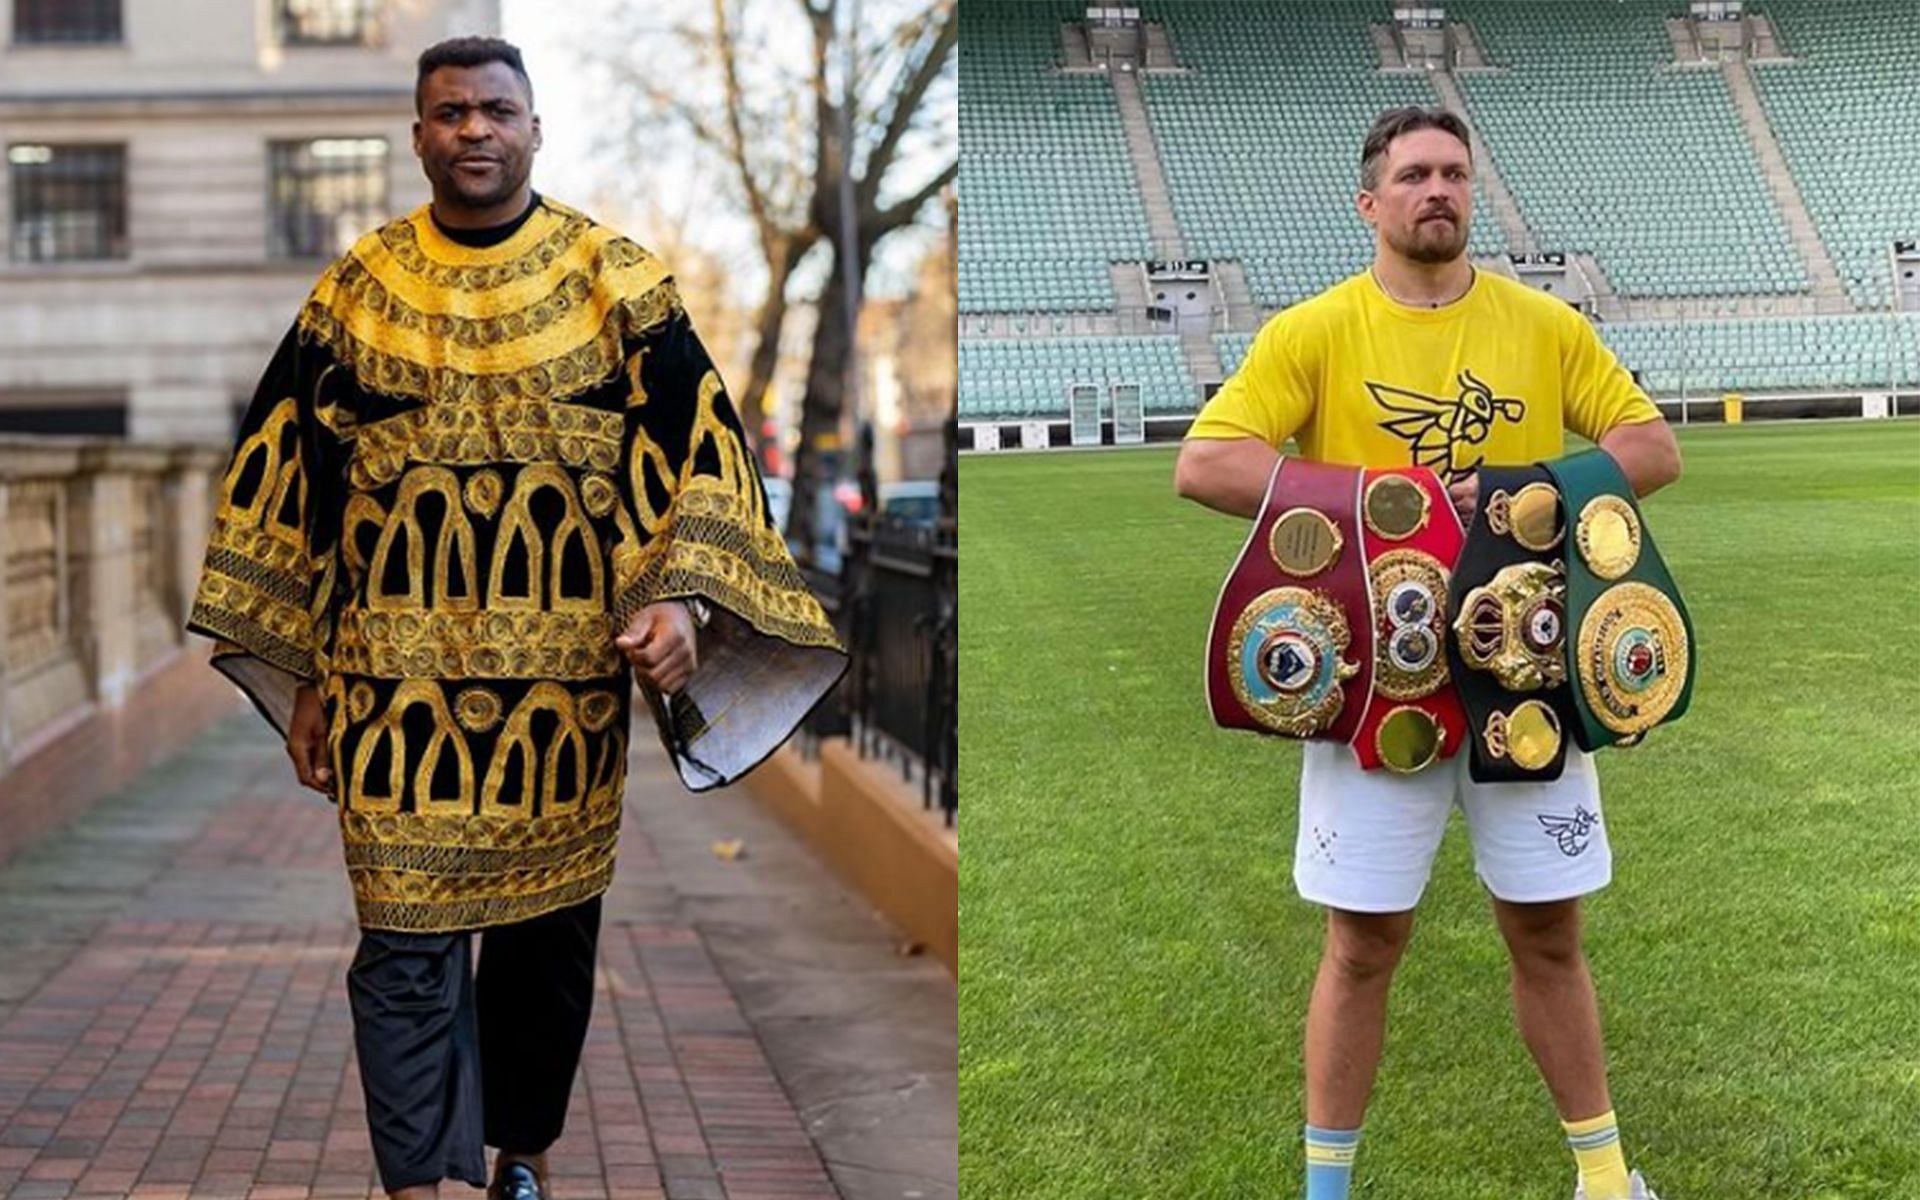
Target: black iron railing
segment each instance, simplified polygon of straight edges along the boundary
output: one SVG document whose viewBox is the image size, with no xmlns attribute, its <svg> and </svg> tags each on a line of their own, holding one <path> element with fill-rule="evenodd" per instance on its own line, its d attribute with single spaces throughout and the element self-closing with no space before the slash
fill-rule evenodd
<svg viewBox="0 0 1920 1200">
<path fill-rule="evenodd" d="M 860 755 L 896 762 L 907 781 L 918 782 L 925 806 L 939 806 L 950 826 L 957 812 L 957 527 L 949 488 L 935 523 L 901 521 L 877 514 L 871 500 L 848 526 L 848 548 L 837 576 L 808 566 L 802 569 L 851 655 L 851 666 L 839 687 L 814 710 L 805 727 L 808 744 L 824 736 L 850 735 Z"/>
<path fill-rule="evenodd" d="M 918 776 L 925 804 L 938 803 L 950 818 L 958 802 L 955 784 L 957 673 L 955 669 L 957 548 L 950 521 L 930 527 L 881 519 L 860 522 L 852 532 L 849 577 L 852 593 L 850 707 L 855 744 L 863 756 L 896 759 L 908 779 Z"/>
</svg>

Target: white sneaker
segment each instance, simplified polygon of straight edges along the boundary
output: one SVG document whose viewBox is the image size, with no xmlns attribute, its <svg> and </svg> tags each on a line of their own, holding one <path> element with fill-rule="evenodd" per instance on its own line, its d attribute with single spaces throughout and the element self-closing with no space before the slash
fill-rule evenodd
<svg viewBox="0 0 1920 1200">
<path fill-rule="evenodd" d="M 1630 1200 L 1660 1200 L 1644 1180 L 1639 1171 L 1635 1170 L 1631 1174 L 1631 1183 Z M 1583 1183 L 1577 1183 L 1573 1200 L 1586 1200 L 1586 1196 Z"/>
</svg>

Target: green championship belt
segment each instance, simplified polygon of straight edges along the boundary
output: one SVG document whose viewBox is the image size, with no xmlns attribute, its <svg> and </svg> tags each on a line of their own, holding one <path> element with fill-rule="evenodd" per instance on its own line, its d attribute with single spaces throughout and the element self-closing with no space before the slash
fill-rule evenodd
<svg viewBox="0 0 1920 1200">
<path fill-rule="evenodd" d="M 1690 618 L 1637 507 L 1632 489 L 1610 454 L 1597 449 L 1544 464 L 1559 485 L 1568 527 L 1565 552 L 1568 673 L 1576 715 L 1575 740 L 1586 751 L 1637 742 L 1652 726 L 1679 718 L 1687 709 L 1692 689 L 1694 636 Z"/>
</svg>

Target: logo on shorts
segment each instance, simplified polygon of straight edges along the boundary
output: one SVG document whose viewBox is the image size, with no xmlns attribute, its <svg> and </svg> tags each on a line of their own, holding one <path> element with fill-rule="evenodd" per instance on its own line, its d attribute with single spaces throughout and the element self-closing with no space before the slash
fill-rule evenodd
<svg viewBox="0 0 1920 1200">
<path fill-rule="evenodd" d="M 1576 857 L 1587 849 L 1594 826 L 1599 822 L 1599 816 L 1577 805 L 1573 816 L 1569 818 L 1552 815 L 1537 815 L 1537 819 L 1542 825 L 1547 835 L 1554 838 L 1561 852 L 1568 857 Z"/>
<path fill-rule="evenodd" d="M 1322 860 L 1330 866 L 1335 864 L 1334 851 L 1338 836 L 1337 831 L 1316 825 L 1311 829 L 1314 848 L 1310 853 L 1311 858 Z"/>
</svg>

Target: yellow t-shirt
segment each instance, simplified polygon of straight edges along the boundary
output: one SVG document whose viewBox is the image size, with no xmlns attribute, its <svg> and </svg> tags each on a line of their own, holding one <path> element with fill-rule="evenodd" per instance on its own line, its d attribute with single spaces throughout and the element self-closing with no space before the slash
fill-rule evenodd
<svg viewBox="0 0 1920 1200">
<path fill-rule="evenodd" d="M 1479 270 L 1466 296 L 1439 309 L 1407 307 L 1387 297 L 1367 271 L 1277 314 L 1261 329 L 1241 366 L 1205 406 L 1187 434 L 1188 438 L 1258 438 L 1277 448 L 1292 436 L 1305 459 L 1354 466 L 1428 466 L 1452 482 L 1481 465 L 1516 466 L 1561 456 L 1564 428 L 1596 441 L 1616 426 L 1659 419 L 1659 412 L 1581 314 L 1561 300 L 1499 275 Z"/>
</svg>

